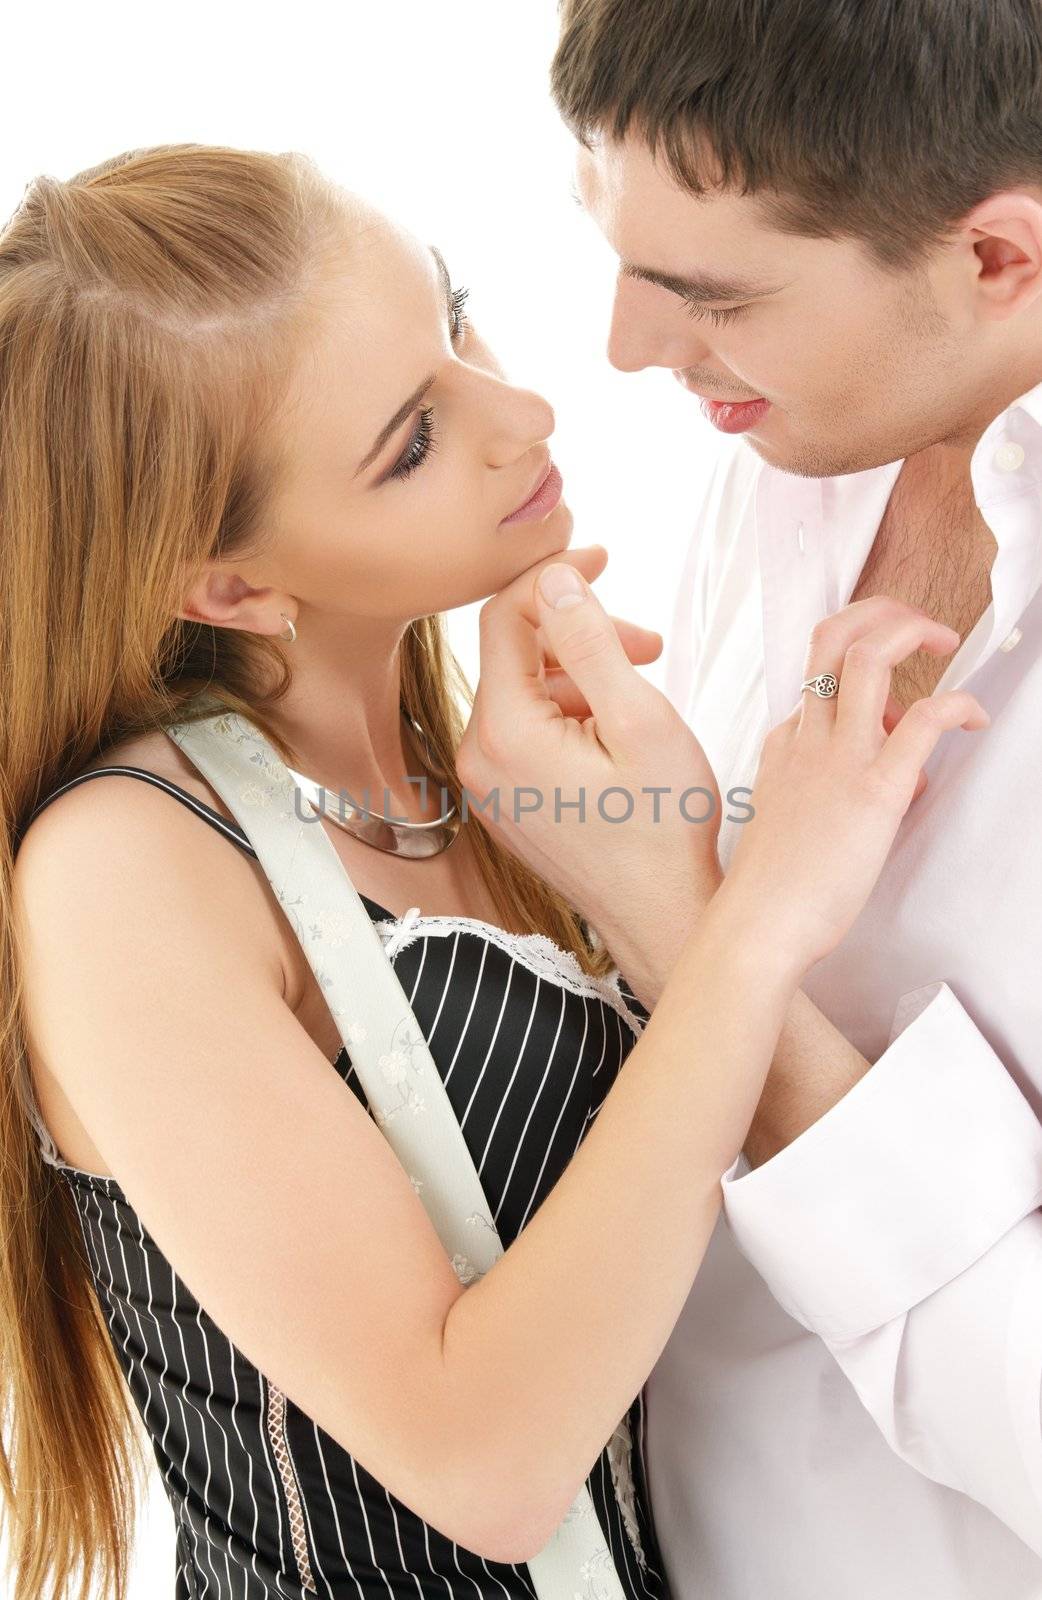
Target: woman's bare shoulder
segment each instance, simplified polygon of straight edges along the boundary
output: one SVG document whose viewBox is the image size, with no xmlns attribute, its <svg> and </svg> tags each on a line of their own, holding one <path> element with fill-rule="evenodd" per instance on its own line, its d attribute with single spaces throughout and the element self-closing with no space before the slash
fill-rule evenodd
<svg viewBox="0 0 1042 1600">
<path fill-rule="evenodd" d="M 285 994 L 287 942 L 261 866 L 158 787 L 114 773 L 96 782 L 77 784 L 56 797 L 34 818 L 20 841 L 15 870 L 16 892 L 28 907 L 60 909 L 77 896 L 79 917 L 104 904 L 107 914 L 149 915 L 175 886 L 191 897 L 195 887 L 208 898 L 236 908 L 243 917 L 241 939 L 256 946 L 243 956 L 258 955 L 280 973 L 280 986 Z M 108 766 L 135 766 L 166 778 L 234 822 L 236 817 L 167 735 L 157 732 L 106 746 L 77 776 Z"/>
<path fill-rule="evenodd" d="M 43 809 L 23 835 L 16 858 L 12 889 L 20 953 L 30 985 L 50 995 L 60 992 L 69 963 L 88 950 L 114 943 L 114 929 L 139 931 L 108 968 L 111 1006 L 118 1008 L 149 985 L 152 965 L 160 959 L 176 985 L 188 945 L 200 960 L 206 958 L 194 906 L 207 904 L 206 926 L 219 926 L 235 950 L 238 971 L 264 971 L 275 991 L 292 1001 L 299 984 L 294 953 L 259 866 L 189 809 L 150 784 L 117 774 L 66 790 Z M 110 1171 L 65 1091 L 66 1063 L 44 1043 L 50 1018 L 37 1016 L 31 1003 L 27 1017 L 29 1065 L 39 1112 L 63 1158 L 77 1168 L 102 1176 Z M 228 810 L 167 737 L 161 733 L 109 746 L 82 770 L 131 765 L 167 778 L 228 817 Z"/>
<path fill-rule="evenodd" d="M 231 822 L 236 820 L 218 792 L 212 787 L 175 742 L 161 730 L 157 730 L 108 745 L 83 770 L 84 774 L 102 767 L 117 765 L 137 766 L 166 778 L 214 809 Z"/>
</svg>

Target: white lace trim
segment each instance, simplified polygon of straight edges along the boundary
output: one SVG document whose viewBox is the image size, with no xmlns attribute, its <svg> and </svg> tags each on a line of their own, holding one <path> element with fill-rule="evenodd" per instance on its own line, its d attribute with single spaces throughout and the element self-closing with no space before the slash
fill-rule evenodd
<svg viewBox="0 0 1042 1600">
<path fill-rule="evenodd" d="M 385 951 L 391 958 L 421 937 L 450 935 L 459 932 L 467 932 L 485 938 L 535 975 L 581 997 L 601 1000 L 614 1008 L 637 1038 L 646 1024 L 629 1007 L 619 987 L 621 973 L 617 967 L 601 979 L 586 973 L 572 953 L 563 949 L 547 936 L 540 934 L 513 934 L 481 919 L 450 915 L 420 915 L 418 907 L 411 907 L 399 918 L 377 920 L 373 925 L 385 942 Z"/>
<path fill-rule="evenodd" d="M 27 1107 L 30 1120 L 36 1133 L 41 1156 L 45 1163 L 59 1169 L 65 1168 L 69 1166 L 61 1156 L 51 1135 L 35 1106 L 31 1104 Z"/>
<path fill-rule="evenodd" d="M 36 1135 L 40 1155 L 46 1164 L 60 1170 L 65 1169 L 77 1172 L 83 1170 L 71 1166 L 62 1156 L 44 1120 L 38 1107 L 27 1064 L 23 1062 L 23 1070 L 18 1074 L 17 1083 L 22 1102 Z M 87 1174 L 96 1177 L 101 1175 Z"/>
<path fill-rule="evenodd" d="M 639 1565 L 642 1569 L 646 1567 L 646 1557 L 640 1536 L 636 1504 L 636 1492 L 632 1467 L 633 1441 L 628 1412 L 619 1422 L 607 1447 L 613 1485 L 625 1527 Z"/>
</svg>

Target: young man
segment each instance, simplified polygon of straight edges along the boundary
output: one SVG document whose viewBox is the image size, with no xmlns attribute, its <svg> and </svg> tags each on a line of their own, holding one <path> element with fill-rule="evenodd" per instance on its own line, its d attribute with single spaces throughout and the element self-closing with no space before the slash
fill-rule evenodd
<svg viewBox="0 0 1042 1600">
<path fill-rule="evenodd" d="M 708 492 L 686 567 L 669 654 L 667 691 L 706 748 L 722 790 L 753 781 L 761 738 L 799 703 L 813 625 L 849 602 L 884 593 L 922 608 L 961 634 L 954 657 L 915 655 L 893 677 L 897 703 L 965 684 L 992 714 L 985 734 L 954 734 L 939 748 L 872 901 L 843 945 L 810 973 L 804 993 L 871 1066 L 858 1072 L 842 1048 L 808 1059 L 783 1039 L 743 1158 L 725 1179 L 725 1221 L 649 1385 L 648 1463 L 656 1519 L 676 1600 L 1028 1600 L 1042 1595 L 1042 849 L 1037 798 L 1042 751 L 1042 9 L 1026 0 L 564 0 L 552 92 L 579 145 L 580 197 L 621 260 L 608 355 L 619 369 L 668 368 L 733 442 Z M 726 868 L 740 824 L 723 824 L 720 855 Z"/>
</svg>

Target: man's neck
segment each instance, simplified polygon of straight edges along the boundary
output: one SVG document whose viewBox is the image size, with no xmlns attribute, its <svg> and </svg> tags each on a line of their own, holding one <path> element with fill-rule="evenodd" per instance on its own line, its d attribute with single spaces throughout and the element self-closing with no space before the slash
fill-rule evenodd
<svg viewBox="0 0 1042 1600">
<path fill-rule="evenodd" d="M 966 637 L 991 601 L 990 574 L 997 547 L 992 533 L 977 507 L 969 472 L 970 451 L 943 446 L 920 452 L 906 459 L 896 479 L 875 540 L 850 599 L 886 594 L 923 610 Z M 893 692 L 902 704 L 932 692 L 951 658 L 917 652 L 894 672 Z"/>
</svg>

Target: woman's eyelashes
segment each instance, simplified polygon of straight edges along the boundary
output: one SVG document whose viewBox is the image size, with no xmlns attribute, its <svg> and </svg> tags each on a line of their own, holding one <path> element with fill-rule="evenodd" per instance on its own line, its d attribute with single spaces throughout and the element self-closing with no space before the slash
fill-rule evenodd
<svg viewBox="0 0 1042 1600">
<path fill-rule="evenodd" d="M 434 407 L 426 407 L 421 410 L 418 423 L 411 440 L 404 453 L 389 475 L 393 479 L 405 479 L 418 468 L 437 447 L 433 429 Z"/>
<path fill-rule="evenodd" d="M 421 410 L 416 428 L 405 451 L 389 474 L 389 478 L 398 480 L 405 479 L 420 466 L 438 448 L 434 428 L 434 407 L 427 407 Z M 450 324 L 450 338 L 455 345 L 463 335 L 470 322 L 462 308 L 470 292 L 467 288 L 460 287 L 450 294 L 448 305 Z"/>
<path fill-rule="evenodd" d="M 449 299 L 450 321 L 450 336 L 454 342 L 462 335 L 468 323 L 468 319 L 463 309 L 470 292 L 468 288 L 463 287 L 453 291 Z"/>
</svg>

